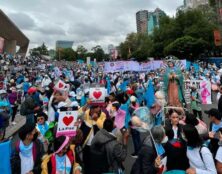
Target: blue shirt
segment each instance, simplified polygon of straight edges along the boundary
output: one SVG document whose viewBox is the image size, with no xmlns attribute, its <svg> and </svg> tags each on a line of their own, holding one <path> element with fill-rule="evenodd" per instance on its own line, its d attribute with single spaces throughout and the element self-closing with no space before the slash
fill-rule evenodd
<svg viewBox="0 0 222 174">
<path fill-rule="evenodd" d="M 219 125 L 218 123 L 218 125 L 213 123 L 212 126 L 212 130 L 213 132 L 217 132 L 221 127 L 222 129 L 222 120 Z"/>
</svg>

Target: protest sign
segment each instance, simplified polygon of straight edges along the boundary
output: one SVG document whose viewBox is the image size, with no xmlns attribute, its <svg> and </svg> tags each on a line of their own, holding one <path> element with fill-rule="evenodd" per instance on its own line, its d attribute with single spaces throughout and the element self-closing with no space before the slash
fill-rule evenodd
<svg viewBox="0 0 222 174">
<path fill-rule="evenodd" d="M 211 97 L 211 85 L 210 81 L 194 80 L 186 80 L 184 86 L 185 84 L 184 97 L 187 104 L 191 103 L 191 86 L 195 86 L 201 98 L 202 104 L 212 104 Z"/>
<path fill-rule="evenodd" d="M 65 83 L 61 80 L 60 79 L 54 87 L 54 90 L 62 92 L 68 92 L 70 88 L 70 85 Z"/>
<path fill-rule="evenodd" d="M 90 88 L 89 93 L 89 98 L 91 102 L 91 104 L 103 104 L 105 101 L 105 97 L 107 93 L 107 91 L 103 86 L 102 88 L 100 87 L 96 88 Z"/>
<path fill-rule="evenodd" d="M 56 137 L 63 135 L 68 136 L 75 136 L 76 134 L 77 126 L 76 128 L 75 124 L 77 121 L 78 113 L 77 109 L 76 111 L 60 111 L 59 114 L 58 128 L 57 129 Z"/>
<path fill-rule="evenodd" d="M 184 97 L 187 104 L 190 104 L 191 102 L 191 86 L 195 86 L 199 94 L 200 94 L 200 86 L 201 80 L 187 80 L 186 82 L 185 80 L 184 86 L 185 84 L 184 91 Z"/>
<path fill-rule="evenodd" d="M 202 102 L 202 104 L 212 104 L 211 97 L 211 85 L 210 81 L 201 81 L 200 86 L 200 94 Z"/>
</svg>

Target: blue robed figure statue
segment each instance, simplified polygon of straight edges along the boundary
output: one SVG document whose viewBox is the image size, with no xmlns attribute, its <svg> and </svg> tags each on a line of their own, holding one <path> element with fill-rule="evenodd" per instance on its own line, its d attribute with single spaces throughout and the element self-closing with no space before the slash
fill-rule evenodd
<svg viewBox="0 0 222 174">
<path fill-rule="evenodd" d="M 170 106 L 181 107 L 185 101 L 184 102 L 183 89 L 183 75 L 180 68 L 175 66 L 175 60 L 169 60 L 168 62 L 168 66 L 166 69 L 164 76 L 165 93 L 167 101 L 167 105 Z"/>
</svg>

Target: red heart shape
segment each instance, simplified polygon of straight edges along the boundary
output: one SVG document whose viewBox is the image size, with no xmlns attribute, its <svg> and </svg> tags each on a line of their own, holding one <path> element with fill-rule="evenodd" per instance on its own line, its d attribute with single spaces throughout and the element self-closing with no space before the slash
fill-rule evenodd
<svg viewBox="0 0 222 174">
<path fill-rule="evenodd" d="M 73 118 L 74 120 L 73 116 L 68 116 L 70 117 L 66 116 L 63 118 L 64 125 L 65 124 L 67 127 L 71 122 L 72 124 Z"/>
<path fill-rule="evenodd" d="M 101 97 L 102 93 L 101 91 L 95 91 L 94 90 L 93 95 L 96 99 L 99 99 Z"/>
<path fill-rule="evenodd" d="M 59 85 L 59 88 L 63 88 L 64 86 L 64 84 L 63 83 L 59 83 L 58 87 Z"/>
</svg>

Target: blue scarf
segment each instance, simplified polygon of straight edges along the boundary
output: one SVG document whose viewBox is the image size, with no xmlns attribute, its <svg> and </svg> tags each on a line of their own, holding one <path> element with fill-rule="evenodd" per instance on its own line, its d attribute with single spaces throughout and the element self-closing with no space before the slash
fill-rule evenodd
<svg viewBox="0 0 222 174">
<path fill-rule="evenodd" d="M 31 157 L 32 153 L 33 142 L 29 145 L 28 146 L 24 145 L 22 141 L 20 141 L 19 148 L 22 155 L 22 156 L 27 157 Z"/>
<path fill-rule="evenodd" d="M 37 126 L 41 134 L 44 136 L 47 131 L 49 128 L 49 127 L 47 123 L 43 124 L 45 125 L 38 124 Z"/>
</svg>

